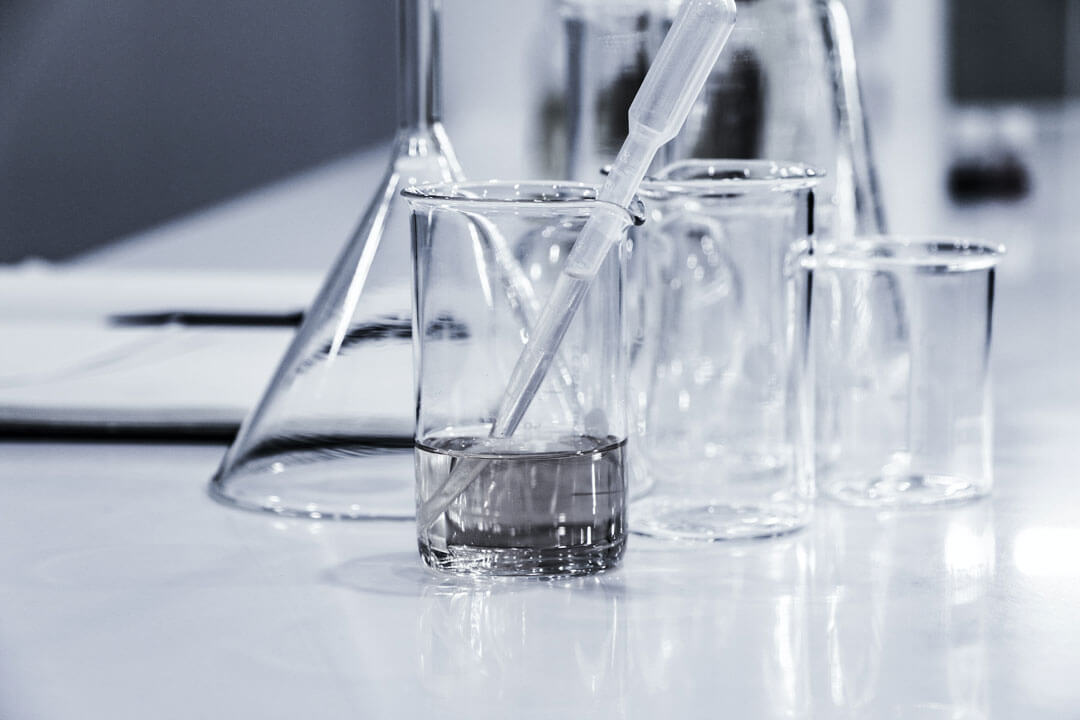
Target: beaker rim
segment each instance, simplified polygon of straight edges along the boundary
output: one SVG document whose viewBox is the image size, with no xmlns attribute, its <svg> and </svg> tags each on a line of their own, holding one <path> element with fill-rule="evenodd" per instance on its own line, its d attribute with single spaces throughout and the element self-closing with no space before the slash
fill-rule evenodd
<svg viewBox="0 0 1080 720">
<path fill-rule="evenodd" d="M 885 235 L 871 235 L 816 244 L 812 252 L 806 255 L 803 261 L 805 267 L 812 269 L 861 270 L 866 271 L 908 269 L 924 272 L 953 273 L 987 270 L 996 266 L 1007 252 L 1005 246 L 974 238 L 945 236 Z"/>
<path fill-rule="evenodd" d="M 737 195 L 758 192 L 788 192 L 815 187 L 827 174 L 820 169 L 805 163 L 767 160 L 725 159 L 688 159 L 669 164 L 653 175 L 646 178 L 642 185 L 642 195 L 646 197 L 661 195 L 692 195 L 696 196 Z"/>
<path fill-rule="evenodd" d="M 645 220 L 644 204 L 636 197 L 631 203 L 629 209 L 610 202 L 597 199 L 598 188 L 591 184 L 569 181 L 533 180 L 496 180 L 431 183 L 406 187 L 400 194 L 413 203 L 430 204 L 444 206 L 464 206 L 489 209 L 538 210 L 543 207 L 556 206 L 560 209 L 578 209 L 589 210 L 601 204 L 616 208 L 627 217 L 629 225 L 642 225 Z"/>
</svg>

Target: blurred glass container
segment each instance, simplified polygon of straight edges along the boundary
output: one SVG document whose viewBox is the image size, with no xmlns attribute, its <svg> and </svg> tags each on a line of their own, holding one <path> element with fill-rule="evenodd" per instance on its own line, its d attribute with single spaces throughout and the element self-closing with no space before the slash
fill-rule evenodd
<svg viewBox="0 0 1080 720">
<path fill-rule="evenodd" d="M 788 158 L 824 169 L 826 176 L 818 190 L 817 222 L 819 234 L 826 237 L 845 237 L 857 232 L 882 232 L 885 214 L 881 205 L 859 87 L 850 22 L 840 0 L 742 0 L 735 32 L 703 95 L 679 137 L 667 147 L 666 162 L 695 157 Z"/>
<path fill-rule="evenodd" d="M 702 158 L 764 159 L 781 157 L 809 164 L 826 171 L 818 193 L 818 230 L 823 237 L 846 237 L 858 233 L 880 233 L 886 229 L 859 87 L 850 22 L 841 0 L 741 0 L 734 34 L 681 134 L 657 156 L 661 166 L 683 159 Z M 680 4 L 677 0 L 561 0 L 560 9 L 565 35 L 565 109 L 561 115 L 548 109 L 537 145 L 551 144 L 553 138 L 565 140 L 565 161 L 561 163 L 558 146 L 548 153 L 548 170 L 576 180 L 594 181 L 598 169 L 611 162 L 625 133 L 629 105 Z"/>
<path fill-rule="evenodd" d="M 565 37 L 566 62 L 565 109 L 566 130 L 563 136 L 566 143 L 564 171 L 568 177 L 587 181 L 595 180 L 600 169 L 614 159 L 629 131 L 628 109 L 671 22 L 658 23 L 656 18 L 667 17 L 665 0 L 563 0 L 560 11 Z"/>
</svg>

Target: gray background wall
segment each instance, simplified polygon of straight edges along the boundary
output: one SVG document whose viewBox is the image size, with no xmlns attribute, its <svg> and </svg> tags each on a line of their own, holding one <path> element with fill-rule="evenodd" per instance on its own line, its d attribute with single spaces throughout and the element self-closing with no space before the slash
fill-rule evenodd
<svg viewBox="0 0 1080 720">
<path fill-rule="evenodd" d="M 60 258 L 388 136 L 395 124 L 395 3 L 390 0 L 60 0 L 0 0 L 0 263 L 31 255 Z"/>
<path fill-rule="evenodd" d="M 1051 100 L 1079 90 L 1070 67 L 1069 39 L 1076 36 L 1080 0 L 951 0 L 949 10 L 950 90 L 957 100 L 972 102 Z"/>
</svg>

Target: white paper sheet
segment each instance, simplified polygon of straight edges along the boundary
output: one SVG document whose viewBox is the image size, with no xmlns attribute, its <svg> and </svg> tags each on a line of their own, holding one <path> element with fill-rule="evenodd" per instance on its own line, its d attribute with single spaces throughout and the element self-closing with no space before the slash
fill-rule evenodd
<svg viewBox="0 0 1080 720">
<path fill-rule="evenodd" d="M 108 321 L 111 315 L 178 311 L 288 314 L 305 310 L 321 279 L 314 275 L 123 272 L 29 268 L 0 270 L 0 427 L 32 434 L 35 430 L 140 432 L 152 434 L 184 431 L 199 435 L 224 437 L 234 431 L 263 390 L 295 330 L 288 327 L 252 328 L 118 327 Z"/>
</svg>

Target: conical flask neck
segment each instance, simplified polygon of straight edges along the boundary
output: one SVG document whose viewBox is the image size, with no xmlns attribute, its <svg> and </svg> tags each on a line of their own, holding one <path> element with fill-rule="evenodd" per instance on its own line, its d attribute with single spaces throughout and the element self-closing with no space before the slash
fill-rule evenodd
<svg viewBox="0 0 1080 720">
<path fill-rule="evenodd" d="M 439 24 L 440 0 L 398 0 L 399 18 L 399 126 L 403 129 L 428 127 L 440 121 L 441 106 L 440 89 L 441 80 L 440 75 L 441 70 Z"/>
</svg>

